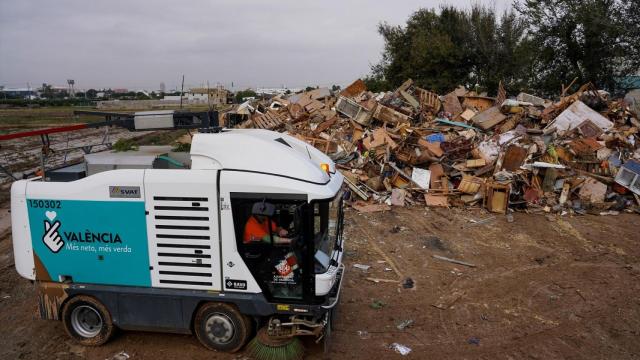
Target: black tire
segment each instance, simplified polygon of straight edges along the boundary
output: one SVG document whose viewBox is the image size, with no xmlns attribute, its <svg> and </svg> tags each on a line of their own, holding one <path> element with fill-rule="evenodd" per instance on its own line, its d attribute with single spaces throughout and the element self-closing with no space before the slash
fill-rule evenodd
<svg viewBox="0 0 640 360">
<path fill-rule="evenodd" d="M 330 352 L 331 346 L 331 335 L 333 328 L 333 313 L 334 309 L 331 309 L 329 313 L 327 314 L 328 318 L 327 324 L 325 326 L 323 337 L 323 347 L 324 359 L 325 357 L 326 359 Z"/>
<path fill-rule="evenodd" d="M 112 336 L 115 330 L 111 315 L 106 307 L 96 299 L 88 296 L 81 295 L 72 298 L 65 304 L 62 310 L 62 320 L 66 333 L 72 338 L 81 344 L 87 346 L 100 346 L 107 342 Z"/>
<path fill-rule="evenodd" d="M 335 325 L 338 316 L 339 308 L 340 303 L 338 302 L 330 311 L 330 316 L 329 316 L 331 324 L 332 329 L 335 329 L 334 323 Z"/>
<path fill-rule="evenodd" d="M 196 314 L 194 321 L 194 328 L 196 337 L 207 349 L 232 353 L 241 349 L 246 343 L 251 333 L 252 327 L 251 321 L 247 316 L 243 315 L 234 307 L 228 304 L 222 303 L 206 303 L 200 307 Z"/>
</svg>

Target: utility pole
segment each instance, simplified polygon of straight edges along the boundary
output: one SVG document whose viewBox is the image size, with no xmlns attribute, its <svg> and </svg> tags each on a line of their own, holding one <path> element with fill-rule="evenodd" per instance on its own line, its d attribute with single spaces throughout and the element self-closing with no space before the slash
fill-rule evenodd
<svg viewBox="0 0 640 360">
<path fill-rule="evenodd" d="M 183 73 L 182 78 L 181 92 L 180 99 L 180 109 L 184 108 L 183 107 L 183 100 L 184 84 L 184 75 Z"/>
<path fill-rule="evenodd" d="M 211 95 L 210 89 L 209 82 L 207 79 L 207 93 L 208 105 L 209 111 L 213 111 L 212 110 L 210 99 Z"/>
</svg>

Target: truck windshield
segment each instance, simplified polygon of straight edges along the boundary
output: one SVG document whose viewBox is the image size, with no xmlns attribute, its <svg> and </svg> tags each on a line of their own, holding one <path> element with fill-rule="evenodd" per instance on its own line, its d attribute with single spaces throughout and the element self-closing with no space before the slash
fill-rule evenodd
<svg viewBox="0 0 640 360">
<path fill-rule="evenodd" d="M 315 256 L 315 273 L 322 273 L 327 271 L 331 262 L 332 254 L 338 240 L 342 201 L 342 192 L 339 192 L 333 199 L 323 200 L 313 203 L 314 227 L 314 242 L 316 251 Z"/>
</svg>

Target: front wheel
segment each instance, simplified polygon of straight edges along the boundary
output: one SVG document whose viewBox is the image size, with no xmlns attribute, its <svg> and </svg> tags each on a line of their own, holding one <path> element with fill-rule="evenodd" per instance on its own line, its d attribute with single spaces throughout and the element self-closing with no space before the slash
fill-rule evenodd
<svg viewBox="0 0 640 360">
<path fill-rule="evenodd" d="M 194 323 L 195 332 L 198 339 L 204 346 L 211 350 L 215 350 L 233 353 L 241 349 L 245 344 L 251 332 L 251 321 L 247 316 L 243 315 L 234 307 L 230 305 L 222 303 L 208 303 L 200 307 L 196 315 Z"/>
<path fill-rule="evenodd" d="M 62 317 L 64 328 L 68 335 L 83 345 L 92 346 L 98 346 L 107 342 L 113 334 L 115 329 L 110 313 L 104 305 L 95 298 L 81 295 L 73 298 L 68 301 L 63 308 L 62 313 Z"/>
</svg>

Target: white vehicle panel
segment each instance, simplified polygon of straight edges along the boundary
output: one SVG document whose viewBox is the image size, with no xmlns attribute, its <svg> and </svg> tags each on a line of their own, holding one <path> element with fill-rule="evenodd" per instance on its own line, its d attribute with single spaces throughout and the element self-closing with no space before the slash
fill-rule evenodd
<svg viewBox="0 0 640 360">
<path fill-rule="evenodd" d="M 261 173 L 275 174 L 286 177 L 301 179 L 312 184 L 323 185 L 329 181 L 329 175 L 320 168 L 320 164 L 324 163 L 330 166 L 330 172 L 336 172 L 335 166 L 329 157 L 312 146 L 286 134 L 263 130 L 253 129 L 245 129 L 241 130 L 226 130 L 221 133 L 211 134 L 198 134 L 194 135 L 191 148 L 192 162 L 192 168 L 196 169 L 200 167 L 243 170 Z M 214 161 L 207 162 L 202 158 L 208 158 Z"/>
<path fill-rule="evenodd" d="M 32 243 L 26 201 L 26 189 L 28 182 L 27 180 L 20 180 L 13 183 L 11 189 L 11 210 L 12 232 L 12 237 L 15 266 L 18 273 L 26 279 L 35 280 L 35 268 Z"/>
<path fill-rule="evenodd" d="M 53 182 L 29 181 L 27 185 L 27 190 L 28 198 L 33 199 L 48 199 L 53 197 L 59 200 L 84 200 L 107 201 L 142 201 L 144 198 L 143 180 L 144 174 L 144 169 L 121 169 L 102 172 L 88 177 L 71 182 Z M 120 187 L 129 186 L 140 187 L 140 197 L 130 197 L 132 198 L 110 197 L 110 187 Z"/>
<path fill-rule="evenodd" d="M 210 290 L 220 290 L 221 286 L 218 223 L 218 204 L 216 190 L 216 170 L 166 170 L 154 169 L 145 171 L 145 202 L 148 213 L 147 224 L 149 255 L 151 270 L 151 282 L 153 287 Z"/>
</svg>

